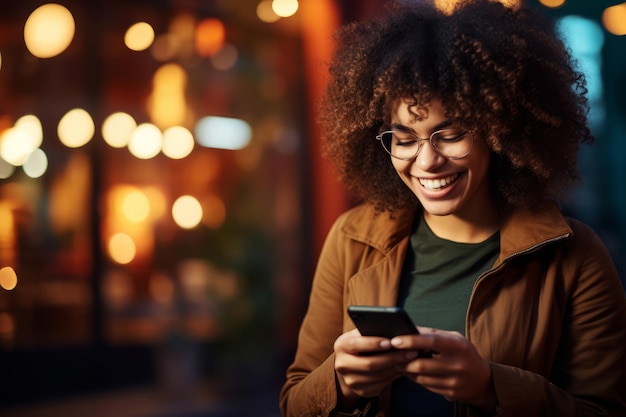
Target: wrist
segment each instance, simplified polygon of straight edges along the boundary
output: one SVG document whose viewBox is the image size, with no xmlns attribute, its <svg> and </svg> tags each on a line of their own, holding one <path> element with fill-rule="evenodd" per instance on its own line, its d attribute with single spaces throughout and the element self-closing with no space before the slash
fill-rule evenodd
<svg viewBox="0 0 626 417">
<path fill-rule="evenodd" d="M 497 397 L 495 392 L 495 388 L 493 382 L 493 378 L 491 372 L 491 368 L 492 367 L 488 366 L 489 372 L 489 377 L 485 391 L 483 397 L 475 401 L 472 401 L 469 405 L 474 414 L 481 416 L 496 416 L 499 410 L 499 405 Z"/>
<path fill-rule="evenodd" d="M 337 409 L 344 410 L 352 410 L 357 407 L 360 403 L 363 398 L 355 393 L 346 385 L 341 376 L 339 376 L 335 371 L 335 377 L 337 396 Z"/>
</svg>

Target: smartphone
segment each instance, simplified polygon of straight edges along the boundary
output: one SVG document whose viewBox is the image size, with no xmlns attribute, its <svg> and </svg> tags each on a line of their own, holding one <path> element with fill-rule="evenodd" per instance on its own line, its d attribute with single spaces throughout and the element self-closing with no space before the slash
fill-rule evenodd
<svg viewBox="0 0 626 417">
<path fill-rule="evenodd" d="M 411 334 L 419 334 L 418 330 L 405 310 L 401 307 L 393 306 L 394 307 L 376 306 L 361 306 L 351 305 L 347 310 L 349 315 L 358 329 L 362 336 L 377 336 L 391 339 L 396 336 Z"/>
</svg>

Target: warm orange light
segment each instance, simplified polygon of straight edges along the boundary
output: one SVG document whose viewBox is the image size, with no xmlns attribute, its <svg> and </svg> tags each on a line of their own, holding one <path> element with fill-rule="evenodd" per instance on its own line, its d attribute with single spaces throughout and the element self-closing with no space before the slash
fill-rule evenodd
<svg viewBox="0 0 626 417">
<path fill-rule="evenodd" d="M 434 3 L 436 8 L 447 14 L 451 14 L 457 6 L 462 0 L 435 0 Z M 501 3 L 507 7 L 511 8 L 516 9 L 520 7 L 520 0 L 497 0 Z"/>
<path fill-rule="evenodd" d="M 91 115 L 85 110 L 78 107 L 67 112 L 60 120 L 57 127 L 57 131 L 60 141 L 66 146 L 72 148 L 78 148 L 88 143 L 93 138 L 95 131 L 95 125 Z"/>
<path fill-rule="evenodd" d="M 50 58 L 60 54 L 71 44 L 75 33 L 75 24 L 74 19 L 70 11 L 62 5 L 51 3 L 40 6 L 34 10 L 28 18 L 24 27 L 24 39 L 27 49 L 35 56 L 39 58 Z"/>
<path fill-rule="evenodd" d="M 272 4 L 272 8 L 275 14 L 281 17 L 289 17 L 295 14 L 299 8 L 299 4 L 297 0 L 273 0 Z"/>
<path fill-rule="evenodd" d="M 18 280 L 16 272 L 10 267 L 5 267 L 0 270 L 0 287 L 8 291 L 13 290 L 17 285 Z"/>
<path fill-rule="evenodd" d="M 123 200 L 121 210 L 129 221 L 135 223 L 139 223 L 148 219 L 150 212 L 150 203 L 148 197 L 141 191 L 137 189 L 128 192 Z"/>
<path fill-rule="evenodd" d="M 172 159 L 182 159 L 188 156 L 193 150 L 195 142 L 193 135 L 189 130 L 181 126 L 174 126 L 167 129 L 163 132 L 163 145 L 162 150 L 163 154 Z"/>
<path fill-rule="evenodd" d="M 121 148 L 127 146 L 133 131 L 137 126 L 137 124 L 133 117 L 127 113 L 121 112 L 117 112 L 108 116 L 103 123 L 101 131 L 103 138 L 108 145 L 115 148 Z"/>
<path fill-rule="evenodd" d="M 621 36 L 626 35 L 626 3 L 622 3 L 606 8 L 602 15 L 602 21 L 607 31 L 614 35 Z"/>
<path fill-rule="evenodd" d="M 188 78 L 186 71 L 181 65 L 174 63 L 169 63 L 160 67 L 155 73 L 153 77 L 153 90 L 148 98 L 147 109 L 154 124 L 162 129 L 178 125 L 185 125 L 187 114 L 186 87 Z"/>
<path fill-rule="evenodd" d="M 109 239 L 108 246 L 108 251 L 112 260 L 119 264 L 128 264 L 135 258 L 136 252 L 136 245 L 132 238 L 126 234 L 122 233 L 116 233 Z"/>
<path fill-rule="evenodd" d="M 130 49 L 134 51 L 141 51 L 150 47 L 155 39 L 155 32 L 151 25 L 145 22 L 138 22 L 130 27 L 125 34 L 124 41 L 125 45 Z"/>
<path fill-rule="evenodd" d="M 262 0 L 257 6 L 256 12 L 258 18 L 262 21 L 266 23 L 272 23 L 277 21 L 281 18 L 274 11 L 272 7 L 272 0 Z"/>
<path fill-rule="evenodd" d="M 11 203 L 7 201 L 0 201 L 0 264 L 9 265 L 15 264 L 16 256 L 16 221 L 13 212 Z"/>
<path fill-rule="evenodd" d="M 196 26 L 195 39 L 196 52 L 201 56 L 212 56 L 221 48 L 225 40 L 225 28 L 223 24 L 220 20 L 214 18 L 210 18 L 202 21 Z"/>
<path fill-rule="evenodd" d="M 172 207 L 172 216 L 176 224 L 183 229 L 193 229 L 201 222 L 203 215 L 203 210 L 201 205 L 195 197 L 189 195 L 185 195 L 177 198 Z"/>
<path fill-rule="evenodd" d="M 540 3 L 545 6 L 551 8 L 557 8 L 562 6 L 565 4 L 566 0 L 539 0 Z"/>
</svg>

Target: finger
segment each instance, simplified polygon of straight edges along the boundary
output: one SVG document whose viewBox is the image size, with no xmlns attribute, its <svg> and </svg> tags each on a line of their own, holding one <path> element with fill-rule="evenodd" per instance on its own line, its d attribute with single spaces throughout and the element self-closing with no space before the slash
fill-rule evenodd
<svg viewBox="0 0 626 417">
<path fill-rule="evenodd" d="M 361 336 L 357 329 L 347 332 L 337 338 L 334 344 L 334 352 L 344 352 L 352 354 L 358 354 L 361 352 L 380 352 L 390 350 L 391 346 L 389 339 L 378 337 L 367 337 Z"/>
<path fill-rule="evenodd" d="M 406 335 L 394 337 L 390 342 L 395 349 L 404 350 L 415 350 L 420 351 L 423 353 L 430 352 L 434 350 L 433 346 L 437 345 L 436 336 L 433 332 L 429 334 L 411 335 Z M 430 356 L 425 354 L 424 354 L 421 356 Z"/>
<path fill-rule="evenodd" d="M 418 330 L 421 334 L 429 334 L 434 333 L 443 334 L 447 334 L 464 337 L 463 336 L 460 332 L 455 331 L 450 331 L 434 328 L 429 327 L 417 326 Z"/>
<path fill-rule="evenodd" d="M 406 335 L 394 337 L 391 341 L 392 346 L 397 349 L 416 349 L 425 352 L 443 354 L 447 355 L 456 353 L 467 349 L 471 343 L 461 335 L 455 332 L 450 332 L 433 329 L 437 331 L 418 335 Z"/>
<path fill-rule="evenodd" d="M 418 357 L 417 359 L 402 363 L 398 363 L 395 368 L 406 375 L 411 375 L 413 380 L 416 375 L 430 375 L 438 377 L 442 376 L 446 376 L 450 374 L 450 370 L 448 366 L 440 361 L 432 358 L 424 358 Z"/>
</svg>

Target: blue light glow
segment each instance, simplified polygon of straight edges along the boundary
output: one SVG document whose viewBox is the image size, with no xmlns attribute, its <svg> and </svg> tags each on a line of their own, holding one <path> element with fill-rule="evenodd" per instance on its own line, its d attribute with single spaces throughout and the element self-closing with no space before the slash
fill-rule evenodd
<svg viewBox="0 0 626 417">
<path fill-rule="evenodd" d="M 196 140 L 201 146 L 220 149 L 237 150 L 245 148 L 250 142 L 252 134 L 252 129 L 248 123 L 240 119 L 210 116 L 206 116 L 198 121 L 195 128 L 195 134 Z"/>
</svg>

